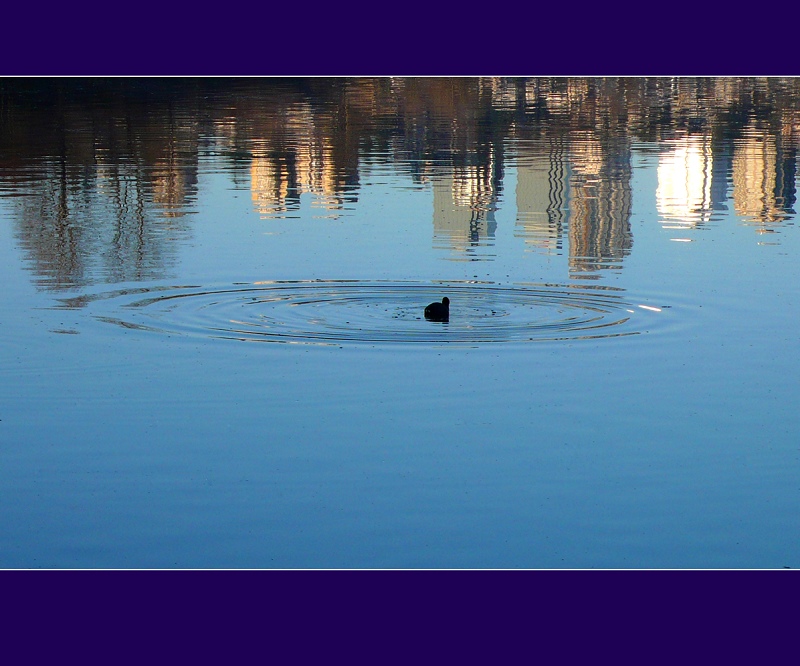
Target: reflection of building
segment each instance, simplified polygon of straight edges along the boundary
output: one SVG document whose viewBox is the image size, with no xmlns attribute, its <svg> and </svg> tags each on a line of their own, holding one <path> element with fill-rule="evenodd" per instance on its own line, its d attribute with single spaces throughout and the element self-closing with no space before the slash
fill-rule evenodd
<svg viewBox="0 0 800 666">
<path fill-rule="evenodd" d="M 255 155 L 252 159 L 250 168 L 251 176 L 251 195 L 255 209 L 263 216 L 278 214 L 299 207 L 299 199 L 300 191 L 297 170 L 297 163 L 292 154 L 282 158 L 273 158 L 263 155 Z"/>
<path fill-rule="evenodd" d="M 353 169 L 349 169 L 337 163 L 337 158 L 347 154 L 347 150 L 336 149 L 337 132 L 322 132 L 315 125 L 315 117 L 310 107 L 301 106 L 287 110 L 285 125 L 267 137 L 255 142 L 250 170 L 251 178 L 251 195 L 255 210 L 266 218 L 299 208 L 301 194 L 313 194 L 312 206 L 330 213 L 341 209 L 346 200 L 346 193 L 353 188 L 359 178 L 348 175 L 351 171 L 357 175 L 357 159 Z"/>
<path fill-rule="evenodd" d="M 796 168 L 796 159 L 794 155 L 785 156 L 778 138 L 761 130 L 751 129 L 739 140 L 735 141 L 734 148 L 732 171 L 734 207 L 737 213 L 748 220 L 764 227 L 784 220 L 794 213 L 793 208 L 796 198 L 795 184 Z"/>
<path fill-rule="evenodd" d="M 495 235 L 496 225 L 494 213 L 496 209 L 496 192 L 491 176 L 491 165 L 484 167 L 467 167 L 455 168 L 450 172 L 434 178 L 432 182 L 434 212 L 433 217 L 434 235 L 437 240 L 454 249 L 463 252 L 473 247 L 492 243 Z"/>
<path fill-rule="evenodd" d="M 701 224 L 730 200 L 739 215 L 765 228 L 792 215 L 796 196 L 796 152 L 800 134 L 800 79 L 495 78 L 410 78 L 197 80 L 166 83 L 118 80 L 5 80 L 0 88 L 0 190 L 26 194 L 15 202 L 23 245 L 48 284 L 150 278 L 165 274 L 192 219 L 180 216 L 197 202 L 198 164 L 211 165 L 215 175 L 228 177 L 237 189 L 250 188 L 253 208 L 266 217 L 301 208 L 301 201 L 323 215 L 340 215 L 355 200 L 363 168 L 429 185 L 434 192 L 434 242 L 474 256 L 478 247 L 493 245 L 506 149 L 515 157 L 517 217 L 514 232 L 530 247 L 558 253 L 568 238 L 570 269 L 575 276 L 618 264 L 631 248 L 631 142 L 660 148 L 656 202 L 661 218 L 682 224 Z"/>
<path fill-rule="evenodd" d="M 495 215 L 502 186 L 502 154 L 493 144 L 485 144 L 472 151 L 454 151 L 449 160 L 450 164 L 444 168 L 438 167 L 432 171 L 434 243 L 462 252 L 472 253 L 476 247 L 494 244 L 496 226 Z"/>
<path fill-rule="evenodd" d="M 566 222 L 569 170 L 563 148 L 559 145 L 552 145 L 546 153 L 518 159 L 516 196 L 517 212 L 517 233 L 522 236 L 529 245 L 547 252 L 561 249 L 564 227 Z"/>
<path fill-rule="evenodd" d="M 670 149 L 660 153 L 657 172 L 658 182 L 656 193 L 657 208 L 662 220 L 686 226 L 692 226 L 709 221 L 712 209 L 712 172 L 713 158 L 710 136 L 690 135 L 675 141 L 666 142 Z"/>
<path fill-rule="evenodd" d="M 489 80 L 489 85 L 491 93 L 491 104 L 494 109 L 507 109 L 512 110 L 516 108 L 519 102 L 518 98 L 519 96 L 518 87 L 516 81 L 502 78 L 493 78 Z"/>
<path fill-rule="evenodd" d="M 630 221 L 632 200 L 631 185 L 631 166 L 629 145 L 622 141 L 606 140 L 602 142 L 592 135 L 584 135 L 572 144 L 572 161 L 574 172 L 570 180 L 569 209 L 570 270 L 573 277 L 605 268 L 619 268 L 621 260 L 629 253 L 633 242 Z"/>
<path fill-rule="evenodd" d="M 630 148 L 626 141 L 614 138 L 598 138 L 594 133 L 576 132 L 567 152 L 559 140 L 552 140 L 544 150 L 520 155 L 517 161 L 517 232 L 529 244 L 548 252 L 560 250 L 565 232 L 569 240 L 569 266 L 572 277 L 597 277 L 590 274 L 604 268 L 618 268 L 622 259 L 629 253 L 633 243 L 630 222 L 632 200 Z"/>
</svg>

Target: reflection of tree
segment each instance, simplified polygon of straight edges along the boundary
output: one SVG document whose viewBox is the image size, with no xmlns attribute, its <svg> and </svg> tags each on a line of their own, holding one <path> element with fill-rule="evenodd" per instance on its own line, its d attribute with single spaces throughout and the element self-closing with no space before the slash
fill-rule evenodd
<svg viewBox="0 0 800 666">
<path fill-rule="evenodd" d="M 101 172 L 95 180 L 78 184 L 65 173 L 42 174 L 43 178 L 32 185 L 27 195 L 16 199 L 18 227 L 17 235 L 41 278 L 38 283 L 53 288 L 68 288 L 98 281 L 114 282 L 148 280 L 163 277 L 173 260 L 175 241 L 186 233 L 184 226 L 173 217 L 157 215 L 149 211 L 142 185 L 143 180 L 127 174 L 118 165 Z"/>
<path fill-rule="evenodd" d="M 2 119 L 0 156 L 14 155 L 20 171 L 31 174 L 30 181 L 17 189 L 20 196 L 16 198 L 17 234 L 43 284 L 54 289 L 95 282 L 154 279 L 163 276 L 173 260 L 175 242 L 187 232 L 180 218 L 196 195 L 197 149 L 197 122 L 188 114 L 176 115 L 170 107 L 98 104 L 98 96 L 65 84 L 66 89 L 45 87 L 41 94 L 50 98 L 46 107 L 23 99 L 21 105 Z M 22 98 L 30 92 L 24 89 L 19 93 Z"/>
<path fill-rule="evenodd" d="M 69 286 L 82 281 L 87 250 L 83 230 L 71 217 L 68 191 L 63 173 L 54 173 L 52 178 L 44 177 L 35 183 L 36 195 L 21 197 L 15 201 L 18 209 L 19 229 L 18 233 L 23 247 L 34 260 L 37 273 L 46 277 L 44 282 L 56 286 Z"/>
</svg>

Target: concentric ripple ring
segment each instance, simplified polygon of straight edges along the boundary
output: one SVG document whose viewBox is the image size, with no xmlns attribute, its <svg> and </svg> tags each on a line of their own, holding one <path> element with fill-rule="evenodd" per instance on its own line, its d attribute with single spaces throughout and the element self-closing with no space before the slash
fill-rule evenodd
<svg viewBox="0 0 800 666">
<path fill-rule="evenodd" d="M 260 282 L 209 287 L 187 286 L 144 288 L 85 297 L 80 307 L 93 300 L 102 312 L 92 312 L 97 319 L 124 327 L 173 334 L 245 341 L 320 344 L 484 344 L 609 338 L 643 333 L 635 324 L 637 306 L 626 301 L 624 290 L 611 287 L 534 284 L 501 285 L 485 282 L 398 282 L 326 280 Z M 423 306 L 446 295 L 450 298 L 450 322 L 433 322 L 423 319 Z"/>
</svg>

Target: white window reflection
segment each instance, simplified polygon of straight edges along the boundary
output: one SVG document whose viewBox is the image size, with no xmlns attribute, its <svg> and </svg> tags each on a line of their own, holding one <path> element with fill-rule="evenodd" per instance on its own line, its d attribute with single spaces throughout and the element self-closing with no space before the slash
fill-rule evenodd
<svg viewBox="0 0 800 666">
<path fill-rule="evenodd" d="M 660 154 L 657 172 L 658 185 L 656 193 L 657 209 L 663 221 L 673 225 L 689 227 L 709 221 L 712 209 L 712 151 L 710 137 L 697 135 L 691 135 L 680 139 L 667 142 L 668 150 Z"/>
</svg>

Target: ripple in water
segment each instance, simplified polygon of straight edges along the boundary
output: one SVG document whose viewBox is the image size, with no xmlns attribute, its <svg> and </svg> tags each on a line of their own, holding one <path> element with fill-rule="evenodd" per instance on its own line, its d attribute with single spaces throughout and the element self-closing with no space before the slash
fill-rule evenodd
<svg viewBox="0 0 800 666">
<path fill-rule="evenodd" d="M 420 283 L 416 282 L 326 281 L 272 281 L 209 288 L 190 286 L 130 290 L 64 300 L 64 307 L 89 307 L 104 310 L 91 313 L 100 320 L 126 328 L 174 334 L 246 341 L 319 344 L 369 343 L 380 344 L 484 344 L 608 338 L 640 334 L 635 322 L 637 313 L 661 308 L 631 304 L 624 299 L 624 290 L 606 287 L 533 284 L 506 286 L 477 282 Z M 424 306 L 446 295 L 450 298 L 450 322 L 433 322 L 423 319 Z"/>
</svg>

